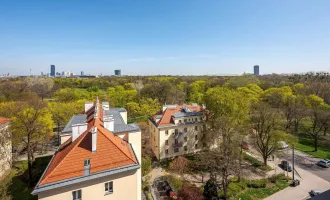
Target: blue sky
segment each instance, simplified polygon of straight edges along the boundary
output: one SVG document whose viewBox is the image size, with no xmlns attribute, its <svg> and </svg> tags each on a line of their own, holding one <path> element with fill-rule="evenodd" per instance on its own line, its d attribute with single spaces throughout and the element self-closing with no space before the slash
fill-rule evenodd
<svg viewBox="0 0 330 200">
<path fill-rule="evenodd" d="M 169 0 L 161 1 L 133 0 L 129 1 L 121 0 L 88 1 L 80 0 L 38 0 L 0 0 L 0 74 L 9 72 L 15 75 L 22 74 L 29 74 L 30 67 L 33 74 L 38 74 L 42 71 L 46 73 L 50 71 L 50 64 L 56 64 L 56 71 L 70 71 L 76 73 L 84 72 L 94 74 L 113 74 L 114 69 L 122 69 L 122 74 L 135 75 L 156 75 L 160 74 L 181 75 L 226 74 L 241 74 L 245 72 L 252 72 L 254 64 L 259 64 L 261 73 L 285 73 L 315 71 L 330 71 L 330 0 L 278 0 L 274 1 L 238 0 Z"/>
</svg>

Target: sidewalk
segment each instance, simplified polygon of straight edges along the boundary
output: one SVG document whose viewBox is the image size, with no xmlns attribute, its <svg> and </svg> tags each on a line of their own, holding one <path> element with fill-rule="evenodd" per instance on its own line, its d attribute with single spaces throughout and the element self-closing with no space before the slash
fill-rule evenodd
<svg viewBox="0 0 330 200">
<path fill-rule="evenodd" d="M 324 191 L 330 189 L 330 183 L 309 172 L 298 167 L 296 167 L 298 172 L 301 176 L 302 178 L 298 177 L 300 176 L 295 176 L 295 178 L 300 180 L 300 185 L 296 187 L 289 187 L 272 195 L 265 199 L 266 200 L 301 200 L 309 196 L 309 192 L 313 189 L 321 190 Z"/>
</svg>

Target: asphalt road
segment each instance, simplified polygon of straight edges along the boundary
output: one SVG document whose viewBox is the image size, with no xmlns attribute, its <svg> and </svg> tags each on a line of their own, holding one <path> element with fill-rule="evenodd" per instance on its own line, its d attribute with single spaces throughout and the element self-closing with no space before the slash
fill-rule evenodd
<svg viewBox="0 0 330 200">
<path fill-rule="evenodd" d="M 315 158 L 309 155 L 296 150 L 295 151 L 295 165 L 297 165 L 301 168 L 312 173 L 321 178 L 329 182 L 330 182 L 330 168 L 324 168 L 320 166 L 317 165 L 317 162 L 321 159 Z M 287 150 L 282 150 L 277 153 L 276 155 L 279 159 L 288 160 L 292 165 L 292 149 L 285 149 Z M 299 174 L 299 169 L 298 172 Z"/>
</svg>

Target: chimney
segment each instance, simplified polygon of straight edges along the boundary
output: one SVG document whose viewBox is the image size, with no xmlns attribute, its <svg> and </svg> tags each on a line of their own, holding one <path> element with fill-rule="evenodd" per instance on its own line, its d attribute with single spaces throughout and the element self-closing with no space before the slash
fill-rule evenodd
<svg viewBox="0 0 330 200">
<path fill-rule="evenodd" d="M 163 105 L 162 110 L 163 113 L 165 111 L 167 107 L 166 105 L 167 104 Z"/>
<path fill-rule="evenodd" d="M 93 127 L 92 132 L 92 152 L 96 152 L 97 148 L 97 127 Z"/>
<path fill-rule="evenodd" d="M 110 131 L 114 131 L 114 122 L 113 115 L 109 115 L 111 116 L 105 116 L 103 119 L 104 125 L 103 123 L 104 127 L 105 128 Z"/>
<path fill-rule="evenodd" d="M 76 140 L 79 136 L 87 130 L 87 123 L 82 123 L 84 124 L 73 124 L 72 127 L 72 142 Z"/>
<path fill-rule="evenodd" d="M 85 113 L 95 104 L 93 102 L 85 102 Z"/>
</svg>

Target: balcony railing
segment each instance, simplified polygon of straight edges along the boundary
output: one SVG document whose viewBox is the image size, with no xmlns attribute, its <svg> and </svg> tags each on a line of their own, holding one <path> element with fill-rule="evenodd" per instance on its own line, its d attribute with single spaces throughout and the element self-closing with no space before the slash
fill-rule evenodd
<svg viewBox="0 0 330 200">
<path fill-rule="evenodd" d="M 183 146 L 183 142 L 179 142 L 178 143 L 174 143 L 171 145 L 175 148 L 178 148 Z"/>
</svg>

